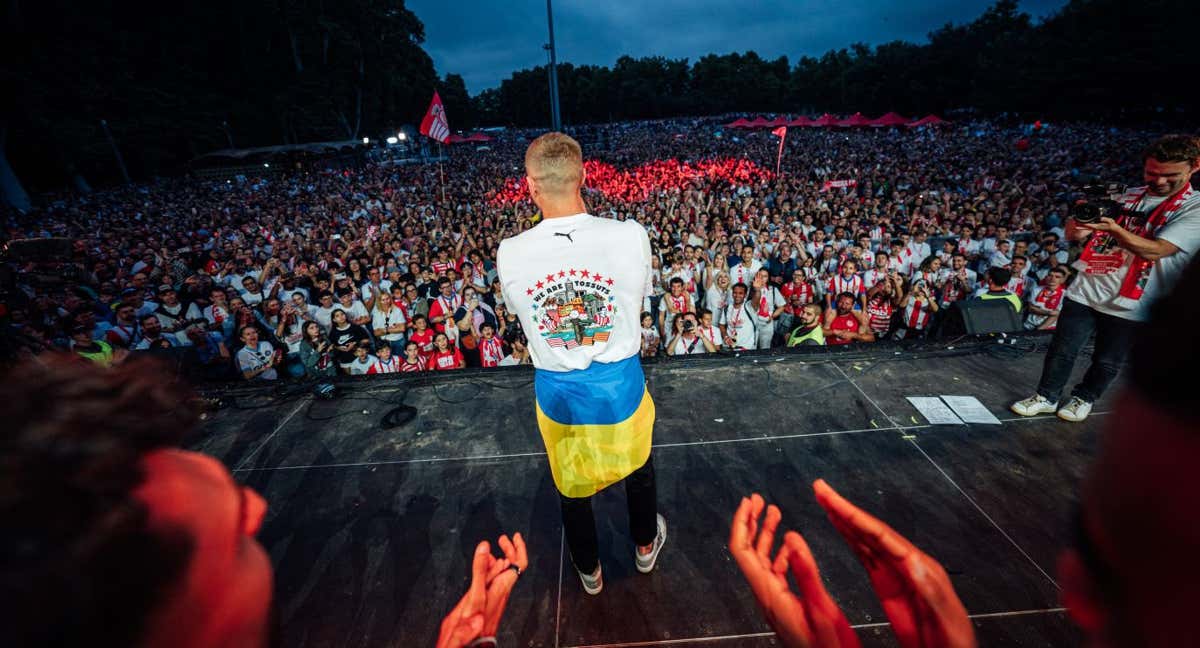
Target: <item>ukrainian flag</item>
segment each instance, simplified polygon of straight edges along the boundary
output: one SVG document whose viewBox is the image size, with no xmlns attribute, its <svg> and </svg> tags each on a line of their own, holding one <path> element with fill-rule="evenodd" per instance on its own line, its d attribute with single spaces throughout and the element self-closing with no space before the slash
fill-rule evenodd
<svg viewBox="0 0 1200 648">
<path fill-rule="evenodd" d="M 587 497 L 623 479 L 643 465 L 650 455 L 655 408 L 646 386 L 639 358 L 635 355 L 617 363 L 593 363 L 588 369 L 563 372 L 536 370 L 534 381 L 537 419 L 548 455 L 553 478 L 558 489 L 565 496 L 575 498 Z"/>
</svg>

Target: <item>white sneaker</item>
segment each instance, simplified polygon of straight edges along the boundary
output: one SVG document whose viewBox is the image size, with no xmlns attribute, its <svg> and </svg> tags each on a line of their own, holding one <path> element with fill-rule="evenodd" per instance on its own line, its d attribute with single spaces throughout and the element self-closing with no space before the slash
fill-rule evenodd
<svg viewBox="0 0 1200 648">
<path fill-rule="evenodd" d="M 1021 416 L 1034 416 L 1039 414 L 1056 412 L 1057 406 L 1057 402 L 1050 401 L 1041 396 L 1035 394 L 1034 396 L 1017 402 L 1010 406 L 1011 411 Z"/>
<path fill-rule="evenodd" d="M 635 547 L 635 560 L 638 571 L 642 573 L 650 573 L 654 568 L 656 564 L 657 558 L 667 538 L 667 529 L 665 519 L 661 514 L 657 514 L 657 532 L 651 550 L 648 554 L 643 555 Z"/>
<path fill-rule="evenodd" d="M 1057 412 L 1058 418 L 1072 422 L 1079 422 L 1085 420 L 1088 416 L 1093 408 L 1093 404 L 1077 397 L 1073 397 Z"/>
<path fill-rule="evenodd" d="M 602 591 L 603 587 L 602 568 L 598 565 L 594 574 L 589 575 L 577 570 L 585 592 L 590 595 L 597 595 Z"/>
</svg>

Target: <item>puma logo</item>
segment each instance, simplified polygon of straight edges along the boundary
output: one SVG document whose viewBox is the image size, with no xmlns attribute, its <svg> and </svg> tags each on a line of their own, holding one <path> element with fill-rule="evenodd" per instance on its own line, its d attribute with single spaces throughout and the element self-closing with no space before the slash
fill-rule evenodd
<svg viewBox="0 0 1200 648">
<path fill-rule="evenodd" d="M 555 232 L 553 236 L 561 236 L 567 238 L 573 245 L 573 241 L 572 234 L 577 230 L 572 230 L 569 232 L 564 233 L 562 232 Z"/>
</svg>

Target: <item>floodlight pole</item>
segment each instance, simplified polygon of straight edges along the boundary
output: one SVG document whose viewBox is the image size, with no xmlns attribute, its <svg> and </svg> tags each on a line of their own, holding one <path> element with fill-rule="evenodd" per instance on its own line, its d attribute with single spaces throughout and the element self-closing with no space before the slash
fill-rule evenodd
<svg viewBox="0 0 1200 648">
<path fill-rule="evenodd" d="M 558 87 L 556 56 L 554 36 L 552 10 L 552 0 L 547 0 L 547 13 L 549 37 L 549 41 L 545 48 L 549 53 L 549 87 L 551 114 L 551 130 L 560 132 L 562 128 Z"/>
<path fill-rule="evenodd" d="M 107 121 L 101 118 L 100 123 L 118 166 L 125 184 L 129 184 L 131 181 L 122 156 L 111 133 Z"/>
</svg>

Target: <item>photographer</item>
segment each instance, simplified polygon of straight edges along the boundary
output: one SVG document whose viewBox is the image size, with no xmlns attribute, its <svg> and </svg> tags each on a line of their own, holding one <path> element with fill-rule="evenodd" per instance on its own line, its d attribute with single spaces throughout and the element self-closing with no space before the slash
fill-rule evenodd
<svg viewBox="0 0 1200 648">
<path fill-rule="evenodd" d="M 704 336 L 698 334 L 699 325 L 694 313 L 687 312 L 681 316 L 682 321 L 681 332 L 668 343 L 669 355 L 681 355 L 713 353 L 718 350 L 716 346 Z"/>
<path fill-rule="evenodd" d="M 1067 291 L 1036 394 L 1011 406 L 1013 412 L 1026 417 L 1054 411 L 1065 421 L 1082 421 L 1088 416 L 1094 403 L 1117 375 L 1154 299 L 1170 290 L 1200 245 L 1200 195 L 1190 187 L 1192 177 L 1200 167 L 1200 139 L 1186 135 L 1165 135 L 1143 152 L 1143 172 L 1146 185 L 1126 192 L 1116 206 L 1116 219 L 1106 216 L 1083 223 L 1073 216 L 1090 210 L 1077 208 L 1064 228 L 1067 240 L 1087 242 L 1075 267 L 1081 272 Z M 1096 336 L 1091 365 L 1065 405 L 1058 407 L 1060 395 L 1073 369 L 1077 356 L 1094 332 Z M 1098 211 L 1106 206 L 1098 205 L 1090 211 Z"/>
</svg>

